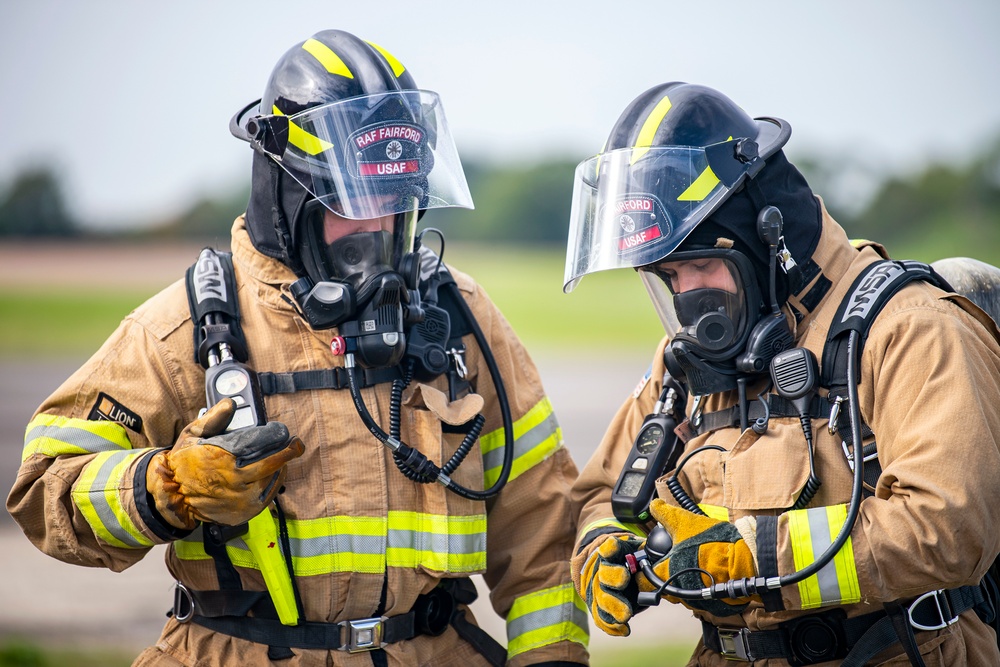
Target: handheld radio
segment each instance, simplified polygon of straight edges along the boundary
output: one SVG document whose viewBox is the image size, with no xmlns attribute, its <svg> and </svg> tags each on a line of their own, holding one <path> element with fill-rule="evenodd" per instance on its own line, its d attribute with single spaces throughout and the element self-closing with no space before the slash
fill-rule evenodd
<svg viewBox="0 0 1000 667">
<path fill-rule="evenodd" d="M 687 391 L 667 373 L 664 377 L 664 388 L 652 414 L 646 417 L 636 437 L 631 450 L 612 492 L 612 507 L 615 517 L 622 522 L 635 523 L 647 520 L 649 516 L 648 508 L 655 492 L 655 481 L 667 470 L 674 466 L 683 449 L 683 442 L 674 430 L 682 420 Z"/>
</svg>

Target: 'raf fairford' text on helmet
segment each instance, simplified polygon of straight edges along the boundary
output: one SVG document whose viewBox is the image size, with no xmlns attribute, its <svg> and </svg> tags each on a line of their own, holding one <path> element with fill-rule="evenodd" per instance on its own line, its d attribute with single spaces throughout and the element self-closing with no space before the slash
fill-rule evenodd
<svg viewBox="0 0 1000 667">
<path fill-rule="evenodd" d="M 245 107 L 231 121 L 231 132 L 255 148 L 251 197 L 247 213 L 247 229 L 255 248 L 290 265 L 294 270 L 312 272 L 304 265 L 303 244 L 309 246 L 307 222 L 317 203 L 343 218 L 366 220 L 396 214 L 395 255 L 397 260 L 411 247 L 416 210 L 450 206 L 473 207 L 466 182 L 437 94 L 417 89 L 409 71 L 386 50 L 341 30 L 326 30 L 286 51 L 273 70 L 261 100 Z"/>
</svg>

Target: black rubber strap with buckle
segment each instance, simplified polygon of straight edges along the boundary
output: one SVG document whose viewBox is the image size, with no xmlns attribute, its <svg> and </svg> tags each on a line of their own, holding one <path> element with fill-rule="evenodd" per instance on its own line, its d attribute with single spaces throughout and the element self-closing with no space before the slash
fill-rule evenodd
<svg viewBox="0 0 1000 667">
<path fill-rule="evenodd" d="M 477 599 L 478 594 L 474 583 L 467 578 L 444 579 L 435 589 L 418 597 L 412 610 L 402 615 L 351 620 L 338 623 L 303 622 L 296 626 L 287 626 L 280 623 L 267 591 L 223 590 L 198 591 L 189 589 L 179 582 L 175 586 L 174 606 L 171 613 L 178 622 L 193 622 L 214 631 L 269 646 L 272 651 L 277 647 L 284 648 L 339 650 L 351 652 L 371 651 L 389 644 L 414 638 L 419 635 L 439 636 L 451 625 L 465 641 L 472 645 L 493 665 L 503 665 L 506 661 L 506 649 L 486 632 L 466 619 L 464 612 L 458 605 L 469 605 Z"/>
<path fill-rule="evenodd" d="M 375 649 L 387 644 L 414 638 L 418 634 L 415 628 L 415 611 L 396 616 L 359 619 L 337 623 L 303 622 L 295 626 L 286 626 L 275 620 L 265 618 L 229 616 L 207 617 L 196 613 L 191 617 L 191 621 L 211 630 L 260 644 L 290 648 L 336 650 L 355 652 Z"/>
<path fill-rule="evenodd" d="M 827 612 L 800 617 L 783 623 L 773 630 L 752 631 L 746 628 L 725 628 L 702 622 L 704 643 L 706 647 L 723 655 L 726 659 L 749 662 L 769 658 L 783 658 L 794 666 L 803 666 L 843 658 L 843 667 L 860 667 L 878 653 L 900 640 L 891 615 L 884 610 L 847 619 L 843 609 L 835 609 Z M 908 605 L 900 605 L 897 617 L 905 620 L 908 627 L 918 632 L 940 630 L 956 622 L 961 613 L 975 608 L 985 600 L 981 587 L 966 586 L 956 589 L 933 591 L 920 596 Z"/>
</svg>

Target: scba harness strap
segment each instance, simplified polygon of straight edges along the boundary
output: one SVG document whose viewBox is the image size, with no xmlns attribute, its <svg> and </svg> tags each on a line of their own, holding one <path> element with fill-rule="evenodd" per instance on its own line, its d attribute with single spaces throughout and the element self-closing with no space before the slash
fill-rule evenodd
<svg viewBox="0 0 1000 667">
<path fill-rule="evenodd" d="M 411 639 L 421 635 L 440 636 L 450 625 L 466 641 L 474 646 L 493 665 L 502 666 L 506 661 L 506 649 L 483 630 L 466 619 L 464 609 L 479 597 L 474 583 L 468 578 L 444 579 L 434 590 L 418 597 L 414 607 L 407 613 L 389 617 L 383 616 L 350 620 L 336 623 L 302 622 L 295 626 L 280 624 L 272 602 L 266 591 L 199 591 L 189 589 L 179 582 L 175 584 L 174 604 L 171 614 L 179 623 L 192 622 L 214 631 L 271 647 L 272 652 L 288 658 L 290 649 L 337 650 L 353 653 L 376 650 L 390 644 Z"/>
<path fill-rule="evenodd" d="M 702 622 L 703 640 L 706 647 L 721 654 L 728 660 L 751 662 L 766 659 L 785 659 L 794 667 L 810 665 L 833 660 L 842 660 L 842 666 L 860 667 L 878 653 L 899 640 L 898 634 L 900 627 L 909 626 L 909 635 L 914 631 L 937 631 L 954 624 L 962 613 L 974 609 L 979 612 L 986 599 L 980 586 L 967 586 L 956 589 L 933 591 L 918 597 L 908 604 L 891 605 L 885 610 L 848 618 L 842 609 L 806 616 L 782 623 L 774 630 L 752 631 L 746 628 L 725 628 Z"/>
</svg>

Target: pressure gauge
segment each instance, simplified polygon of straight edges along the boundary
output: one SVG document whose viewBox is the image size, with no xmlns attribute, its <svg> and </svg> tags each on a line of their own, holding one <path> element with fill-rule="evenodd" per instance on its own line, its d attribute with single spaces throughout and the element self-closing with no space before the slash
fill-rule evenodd
<svg viewBox="0 0 1000 667">
<path fill-rule="evenodd" d="M 667 469 L 675 464 L 683 446 L 674 431 L 677 423 L 671 415 L 655 414 L 647 417 L 639 431 L 612 494 L 612 508 L 616 518 L 629 524 L 649 519 L 648 507 L 655 493 L 655 482 Z"/>
</svg>

